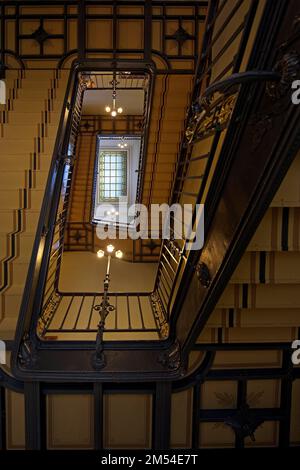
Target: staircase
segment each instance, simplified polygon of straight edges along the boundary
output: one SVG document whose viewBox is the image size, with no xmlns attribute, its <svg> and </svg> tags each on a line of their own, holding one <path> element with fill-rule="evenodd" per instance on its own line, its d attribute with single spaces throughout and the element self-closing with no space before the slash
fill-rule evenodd
<svg viewBox="0 0 300 470">
<path fill-rule="evenodd" d="M 216 343 L 220 344 L 243 343 L 280 343 L 285 342 L 290 343 L 300 337 L 300 306 L 299 295 L 300 273 L 300 174 L 300 153 L 298 153 L 273 201 L 256 232 L 220 300 L 218 305 L 198 339 L 198 343 Z"/>
<path fill-rule="evenodd" d="M 151 115 L 149 133 L 142 199 L 142 203 L 146 205 L 167 203 L 170 198 L 178 155 L 179 145 L 181 141 L 184 128 L 186 111 L 190 101 L 190 95 L 192 87 L 192 75 L 170 75 L 166 76 L 158 75 L 156 79 Z"/>
<path fill-rule="evenodd" d="M 14 332 L 25 282 L 42 201 L 56 136 L 68 75 L 68 71 L 38 70 L 14 71 L 7 70 L 8 104 L 2 108 L 0 130 L 0 200 L 1 286 L 0 325 L 1 339 L 13 339 Z"/>
</svg>

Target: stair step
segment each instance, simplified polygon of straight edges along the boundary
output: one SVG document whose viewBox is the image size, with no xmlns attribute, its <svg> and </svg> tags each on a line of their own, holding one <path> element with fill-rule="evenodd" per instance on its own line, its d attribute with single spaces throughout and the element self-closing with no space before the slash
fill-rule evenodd
<svg viewBox="0 0 300 470">
<path fill-rule="evenodd" d="M 285 343 L 291 343 L 295 339 L 294 332 L 295 328 L 291 327 L 267 327 L 263 328 L 257 327 L 259 328 L 230 328 L 226 329 L 225 337 L 223 342 L 226 343 Z M 218 343 L 218 328 L 205 328 L 197 340 L 197 343 Z"/>
<path fill-rule="evenodd" d="M 3 294 L 3 302 L 0 303 L 0 316 L 4 316 L 7 318 L 12 317 L 17 318 L 19 314 L 20 307 L 24 288 L 24 284 L 22 285 L 15 285 L 7 289 Z M 0 326 L 1 329 L 1 323 Z"/>
<path fill-rule="evenodd" d="M 256 328 L 274 327 L 275 324 L 278 327 L 296 327 L 299 325 L 300 309 L 284 309 L 257 309 L 251 310 L 241 309 L 233 312 L 233 322 L 237 327 L 246 328 Z M 225 319 L 226 317 L 223 310 L 215 309 L 207 323 L 207 327 L 212 327 L 216 328 L 225 327 L 229 327 Z"/>
<path fill-rule="evenodd" d="M 0 185 L 1 189 L 7 189 L 22 188 L 26 187 L 26 171 L 4 171 L 6 170 L 0 172 Z M 47 171 L 38 171 L 33 173 L 33 183 L 34 183 L 33 187 L 39 189 L 44 189 L 45 185 L 47 179 L 48 173 Z"/>
<path fill-rule="evenodd" d="M 5 189 L 0 189 L 0 210 L 3 209 L 16 209 L 22 206 L 21 201 L 21 199 L 20 190 L 16 188 L 17 189 L 9 189 L 11 190 Z"/>
<path fill-rule="evenodd" d="M 15 227 L 15 221 L 14 212 L 10 210 L 1 210 L 0 213 L 0 226 L 2 231 L 6 233 L 9 233 L 13 231 Z M 1 254 L 1 258 L 2 257 L 3 251 Z"/>
<path fill-rule="evenodd" d="M 259 252 L 246 252 L 240 262 L 230 280 L 230 284 L 257 284 L 261 283 L 272 284 L 296 284 L 300 284 L 300 252 L 286 252 L 278 251 L 276 252 L 264 252 L 262 260 Z"/>
<path fill-rule="evenodd" d="M 24 100 L 18 99 L 14 101 L 13 106 L 13 111 L 11 112 L 33 113 L 34 111 L 34 113 L 47 110 L 48 108 L 47 100 L 45 99 L 36 100 L 31 102 L 29 107 L 28 100 Z"/>
<path fill-rule="evenodd" d="M 21 148 L 23 153 L 27 153 L 38 152 L 37 138 L 33 137 L 28 137 L 28 139 L 0 139 L 1 145 L 1 159 L 3 155 L 12 155 L 19 154 Z M 40 139 L 40 152 L 43 153 L 52 154 L 53 152 L 55 140 L 53 136 L 50 138 Z M 53 129 L 52 133 L 55 134 L 55 132 Z"/>
<path fill-rule="evenodd" d="M 39 218 L 40 214 L 40 211 L 29 210 L 25 210 L 25 218 L 24 216 L 25 221 L 24 223 L 26 231 L 29 232 L 35 233 L 37 228 Z"/>
<path fill-rule="evenodd" d="M 22 87 L 18 89 L 17 95 L 17 99 L 24 100 L 32 100 L 47 99 L 51 97 L 50 91 L 51 89 L 51 85 L 49 81 L 49 85 L 50 86 L 41 88 L 37 82 L 38 88 L 27 88 L 22 86 Z M 63 97 L 65 93 L 65 88 L 63 87 L 59 87 L 61 88 L 56 88 L 52 91 L 54 99 Z"/>
<path fill-rule="evenodd" d="M 1 171 L 0 174 L 0 188 L 3 189 L 7 189 L 20 188 L 25 186 L 26 176 L 24 169 L 23 171 Z"/>
<path fill-rule="evenodd" d="M 29 121 L 35 123 L 39 123 L 43 122 L 44 114 L 42 111 L 30 113 L 32 114 L 30 115 L 27 113 L 18 112 L 14 111 L 8 113 L 8 123 L 5 123 L 4 126 L 17 125 L 21 125 L 25 122 Z M 54 125 L 58 125 L 60 117 L 60 113 L 49 112 L 48 114 L 47 112 L 47 119 L 48 123 Z"/>
<path fill-rule="evenodd" d="M 0 209 L 18 209 L 23 207 L 22 195 L 22 191 L 18 189 L 0 189 Z M 29 202 L 30 208 L 36 210 L 40 209 L 41 201 L 45 190 L 39 189 L 31 189 L 29 195 Z"/>
<path fill-rule="evenodd" d="M 218 303 L 217 308 L 247 308 L 251 309 L 272 308 L 300 308 L 299 284 L 280 284 L 271 284 L 249 285 L 246 292 L 246 294 L 242 287 L 230 284 L 228 285 L 223 293 L 221 298 Z"/>
<path fill-rule="evenodd" d="M 2 148 L 2 144 L 5 140 L 16 139 L 14 140 L 33 138 L 39 135 L 39 125 L 35 123 L 30 125 L 25 123 L 22 125 L 11 125 L 13 124 L 7 125 L 8 126 L 3 125 L 3 136 L 0 140 L 1 146 Z M 28 122 L 28 119 L 27 121 L 24 122 Z"/>
<path fill-rule="evenodd" d="M 17 316 L 6 317 L 1 320 L 0 319 L 0 323 L 1 339 L 5 341 L 14 340 L 14 339 L 18 316 L 16 315 Z"/>
<path fill-rule="evenodd" d="M 44 138 L 48 138 L 55 139 L 57 132 L 57 125 L 53 125 L 49 124 L 42 127 L 40 124 L 25 125 L 19 124 L 10 124 L 6 126 L 4 125 L 3 137 L 0 139 L 0 143 L 5 142 L 6 138 L 7 140 L 13 139 L 20 140 L 28 138 L 28 136 L 32 136 L 33 138 L 38 136 L 42 137 L 42 132 L 44 132 Z"/>
<path fill-rule="evenodd" d="M 31 168 L 33 161 L 33 153 L 29 152 L 23 154 L 5 155 L 1 151 L 0 162 L 0 171 L 8 171 L 13 170 L 18 167 L 20 171 L 22 167 L 25 170 Z M 44 153 L 37 156 L 37 161 L 38 167 L 42 170 L 48 171 L 52 156 L 53 155 Z"/>
<path fill-rule="evenodd" d="M 16 139 L 1 139 L 1 156 L 4 155 L 10 155 L 19 154 L 21 148 L 23 153 L 28 153 L 32 152 L 35 150 L 34 145 L 35 147 L 34 137 L 31 137 L 31 136 L 26 139 L 14 140 Z"/>
<path fill-rule="evenodd" d="M 25 261 L 23 257 L 23 263 L 22 261 L 21 263 L 19 259 L 13 260 L 15 261 L 11 264 L 13 265 L 12 272 L 12 284 L 21 284 L 25 285 L 27 275 L 29 266 L 30 258 L 30 257 Z"/>
</svg>

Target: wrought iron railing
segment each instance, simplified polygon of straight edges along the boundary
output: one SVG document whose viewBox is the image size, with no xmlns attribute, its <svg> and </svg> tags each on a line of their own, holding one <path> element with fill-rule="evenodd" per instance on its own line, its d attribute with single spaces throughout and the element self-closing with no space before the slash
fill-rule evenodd
<svg viewBox="0 0 300 470">
<path fill-rule="evenodd" d="M 218 2 L 211 3 L 204 41 L 204 49 L 198 66 L 191 106 L 187 116 L 185 137 L 182 142 L 171 202 L 190 203 L 194 212 L 196 203 L 205 203 L 212 220 L 220 191 L 227 182 L 229 170 L 231 178 L 237 166 L 227 164 L 232 162 L 235 149 L 236 136 L 246 135 L 251 114 L 251 92 L 256 86 L 259 91 L 255 102 L 264 94 L 259 79 L 278 81 L 278 74 L 259 68 L 260 63 L 272 66 L 275 61 L 251 61 L 258 65 L 256 72 L 251 75 L 257 83 L 245 83 L 245 70 L 247 73 L 247 46 L 254 27 L 254 20 L 258 2 L 254 0 L 250 3 L 240 1 L 230 10 L 230 3 L 224 0 L 218 9 Z M 212 309 L 213 301 L 217 301 L 225 284 L 219 283 L 205 315 L 198 322 L 197 295 L 210 285 L 210 272 L 203 264 L 199 271 L 200 289 L 196 288 L 192 306 L 188 304 L 180 318 L 182 304 L 187 298 L 188 282 L 192 277 L 199 259 L 199 251 L 191 252 L 186 239 L 178 241 L 174 232 L 174 240 L 163 243 L 157 278 L 152 298 L 158 310 L 157 318 L 161 335 L 167 338 L 171 322 L 171 334 L 167 341 L 149 345 L 123 345 L 127 355 L 125 359 L 132 358 L 138 346 L 144 360 L 138 363 L 134 361 L 130 373 L 126 376 L 131 378 L 143 366 L 155 377 L 164 378 L 167 370 L 171 373 L 180 374 L 185 366 L 181 351 L 183 343 L 185 358 L 195 342 L 198 329 L 193 328 L 196 322 L 203 326 Z M 72 91 L 76 86 L 77 77 L 73 74 L 70 80 L 60 131 L 60 136 L 57 142 L 28 277 L 18 327 L 14 364 L 18 364 L 20 375 L 27 372 L 20 369 L 25 365 L 30 368 L 34 365 L 36 341 L 35 336 L 43 303 L 43 296 L 46 284 L 48 265 L 54 240 L 60 241 L 60 231 L 65 221 L 63 217 L 57 220 L 56 215 L 64 210 L 64 197 L 60 200 L 65 175 L 68 180 L 70 161 L 74 148 L 69 148 L 70 137 L 76 126 L 76 118 L 72 113 L 75 103 Z M 68 370 L 70 380 L 79 380 L 83 369 L 87 371 L 86 380 L 92 380 L 96 371 L 91 369 L 90 352 L 93 345 L 86 345 L 85 354 L 81 353 L 84 348 L 81 344 L 75 347 L 63 345 L 70 353 L 66 358 L 67 366 L 48 361 L 52 350 L 63 346 L 44 343 L 41 347 L 42 355 L 39 365 L 31 374 L 36 376 L 47 367 L 56 376 L 58 367 L 62 371 Z M 230 41 L 226 41 L 220 51 L 215 51 L 216 39 L 228 27 L 244 5 L 250 5 L 242 22 L 233 32 L 227 31 Z M 235 263 L 239 260 L 245 248 L 245 244 L 257 226 L 259 219 L 251 219 L 247 233 L 233 233 L 232 237 L 237 244 Z M 107 347 L 108 369 L 102 373 L 105 380 L 125 362 L 115 351 L 116 345 Z M 258 181 L 264 181 L 263 169 L 259 168 L 258 178 L 252 171 L 252 178 L 247 195 L 250 199 Z M 271 193 L 276 189 L 292 157 L 291 150 L 288 161 L 279 176 L 272 166 L 269 172 L 275 176 Z M 244 221 L 251 208 L 245 203 L 238 214 L 236 224 Z M 264 193 L 262 203 L 259 207 L 261 216 L 270 202 Z M 72 293 L 63 315 L 66 319 L 74 301 Z M 293 126 L 287 133 L 294 145 L 295 135 Z M 269 149 L 266 159 L 268 170 L 273 152 Z M 225 22 L 220 13 L 227 6 L 229 10 Z M 49 320 L 45 314 L 41 327 L 45 329 Z M 49 288 L 56 276 L 49 272 Z M 280 12 L 276 16 L 277 26 L 284 15 Z M 248 99 L 245 114 L 241 112 L 246 98 Z M 63 333 L 66 325 L 64 321 L 59 329 Z M 234 61 L 226 59 L 228 50 Z M 234 77 L 228 81 L 226 76 L 232 72 Z M 241 119 L 243 123 L 236 132 L 237 124 Z M 222 64 L 216 73 L 215 64 Z M 60 258 L 53 263 L 59 266 Z M 249 46 L 252 52 L 253 41 Z M 74 370 L 73 363 L 79 367 Z M 251 157 L 248 153 L 248 165 Z M 195 164 L 197 172 L 192 169 Z M 236 242 L 235 236 L 240 236 Z"/>
<path fill-rule="evenodd" d="M 74 339 L 74 333 L 80 333 L 87 339 L 94 340 L 99 320 L 99 307 L 103 293 L 58 293 L 56 292 L 52 302 L 48 303 L 42 314 L 39 327 L 40 335 L 46 339 L 52 338 L 56 335 L 57 340 L 70 334 L 72 339 Z M 105 324 L 105 338 L 109 340 L 111 337 L 119 340 L 123 338 L 118 334 L 123 332 L 123 336 L 126 340 L 131 333 L 136 333 L 145 334 L 144 339 L 160 339 L 160 319 L 157 314 L 154 303 L 150 294 L 146 293 L 115 293 L 109 294 L 109 302 L 113 306 L 113 310 L 108 317 Z"/>
<path fill-rule="evenodd" d="M 20 321 L 18 328 L 23 330 L 23 338 L 34 337 L 37 331 L 40 338 L 44 337 L 56 311 L 65 305 L 64 299 L 69 297 L 60 291 L 58 286 L 63 253 L 65 244 L 70 248 L 72 243 L 68 221 L 68 215 L 72 183 L 74 164 L 77 155 L 76 150 L 77 138 L 79 133 L 83 95 L 86 86 L 86 73 L 90 70 L 97 70 L 97 64 L 92 61 L 87 64 L 75 66 L 71 72 L 65 101 L 47 185 L 32 257 L 25 291 L 21 308 L 21 316 L 24 322 Z M 140 328 L 132 328 L 130 310 L 128 329 L 131 333 L 140 333 L 146 330 L 150 333 L 155 333 L 154 338 L 158 338 L 159 327 L 156 323 L 157 319 L 151 308 L 153 322 L 147 327 L 145 322 Z M 136 70 L 142 73 L 149 73 L 149 68 L 147 64 L 142 64 L 138 66 L 127 64 L 127 69 Z M 94 249 L 94 230 L 91 229 L 91 248 Z M 88 230 L 85 224 L 76 226 L 76 230 Z M 148 100 L 144 110 L 149 116 L 149 104 Z M 86 331 L 94 332 L 88 321 Z M 68 333 L 63 324 L 58 330 Z M 135 295 L 139 299 L 144 297 L 144 293 Z M 70 309 L 66 306 L 66 318 Z M 143 138 L 148 131 L 145 128 Z M 152 87 L 150 86 L 149 92 L 151 96 Z M 144 158 L 140 158 L 141 165 Z M 149 292 L 148 298 L 152 300 Z M 166 321 L 160 319 L 160 323 Z M 78 332 L 77 327 L 74 332 Z"/>
<path fill-rule="evenodd" d="M 171 404 L 177 393 L 188 391 L 187 412 L 187 447 L 195 449 L 207 449 L 206 426 L 210 423 L 213 429 L 222 426 L 217 439 L 214 443 L 214 448 L 224 447 L 239 448 L 254 446 L 249 441 L 250 436 L 256 446 L 271 447 L 283 447 L 296 446 L 299 441 L 299 430 L 295 425 L 292 411 L 296 411 L 297 386 L 300 378 L 300 369 L 291 367 L 289 344 L 283 343 L 272 344 L 245 343 L 232 345 L 208 344 L 199 344 L 194 347 L 193 354 L 199 354 L 201 358 L 188 374 L 170 383 L 149 381 L 146 375 L 140 377 L 138 381 L 128 382 L 125 386 L 112 378 L 107 382 L 99 382 L 99 377 L 93 382 L 68 382 L 62 379 L 50 382 L 40 381 L 27 383 L 13 377 L 5 371 L 1 369 L 0 386 L 0 426 L 2 430 L 0 442 L 1 451 L 12 448 L 11 440 L 7 439 L 8 433 L 18 430 L 11 419 L 10 400 L 7 392 L 11 391 L 24 399 L 24 407 L 20 405 L 19 409 L 20 417 L 26 414 L 25 425 L 26 449 L 34 450 L 47 449 L 46 431 L 50 429 L 51 413 L 47 413 L 47 407 L 42 405 L 46 400 L 59 395 L 86 395 L 94 401 L 89 418 L 94 425 L 94 436 L 90 446 L 96 450 L 107 448 L 105 436 L 108 430 L 104 412 L 98 412 L 107 406 L 107 399 L 111 394 L 126 395 L 149 394 L 153 418 L 149 426 L 151 435 L 149 446 L 153 449 L 168 449 L 173 446 L 169 429 L 174 429 L 172 419 L 175 408 Z M 245 369 L 240 364 L 240 355 L 238 365 L 219 365 L 220 354 L 225 351 L 228 355 L 237 354 L 252 358 L 253 353 L 275 357 L 274 363 L 266 365 L 245 364 Z M 274 426 L 274 432 L 268 434 L 270 441 L 262 441 L 258 428 L 261 424 Z M 209 393 L 206 389 L 210 384 L 218 401 L 205 400 Z M 71 431 L 68 435 L 68 442 L 72 442 L 72 436 L 77 443 L 79 438 Z M 226 393 L 229 382 L 232 387 L 233 393 Z M 258 394 L 252 392 L 254 383 L 258 389 Z M 231 438 L 228 442 L 228 433 L 232 429 Z M 263 395 L 263 400 L 258 399 Z"/>
<path fill-rule="evenodd" d="M 68 150 L 66 154 L 60 154 L 59 159 L 63 161 L 63 168 L 60 177 L 61 184 L 59 190 L 59 197 L 57 201 L 57 211 L 53 224 L 49 226 L 45 226 L 45 232 L 51 231 L 52 238 L 47 265 L 46 275 L 41 307 L 42 312 L 46 310 L 49 304 L 55 303 L 56 294 L 58 287 L 59 275 L 64 243 L 64 235 L 69 203 L 73 170 L 76 151 L 76 145 L 78 136 L 83 98 L 83 93 L 86 87 L 85 82 L 79 79 L 76 88 L 76 92 L 74 96 L 74 103 L 72 109 L 72 115 L 69 124 L 69 135 Z M 40 321 L 44 318 L 41 316 Z"/>
</svg>

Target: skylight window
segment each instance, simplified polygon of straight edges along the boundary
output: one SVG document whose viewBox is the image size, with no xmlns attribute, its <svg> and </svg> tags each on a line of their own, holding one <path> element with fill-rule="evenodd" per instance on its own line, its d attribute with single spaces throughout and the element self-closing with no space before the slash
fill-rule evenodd
<svg viewBox="0 0 300 470">
<path fill-rule="evenodd" d="M 98 164 L 98 203 L 105 202 L 117 202 L 119 198 L 127 196 L 127 151 L 123 150 L 101 150 L 99 155 Z"/>
</svg>

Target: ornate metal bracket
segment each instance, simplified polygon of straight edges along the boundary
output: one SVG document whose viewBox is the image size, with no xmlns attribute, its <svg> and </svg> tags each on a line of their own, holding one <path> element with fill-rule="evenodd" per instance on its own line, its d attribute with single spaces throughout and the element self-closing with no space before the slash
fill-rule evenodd
<svg viewBox="0 0 300 470">
<path fill-rule="evenodd" d="M 74 164 L 74 156 L 73 156 L 66 154 L 60 154 L 59 157 L 59 161 L 63 163 L 64 165 L 68 165 L 73 166 Z"/>
<path fill-rule="evenodd" d="M 291 89 L 291 85 L 294 80 L 298 77 L 299 79 L 300 65 L 300 59 L 299 55 L 296 51 L 292 50 L 284 55 L 274 66 L 274 71 L 279 73 L 281 79 L 278 81 L 267 82 L 266 89 L 268 95 L 272 98 L 277 100 L 285 96 Z"/>
<path fill-rule="evenodd" d="M 36 348 L 32 341 L 29 337 L 29 333 L 26 333 L 23 338 L 18 355 L 18 357 L 20 365 L 26 368 L 33 368 L 37 361 L 37 353 Z"/>
<path fill-rule="evenodd" d="M 115 310 L 115 307 L 109 303 L 109 297 L 104 296 L 103 301 L 99 304 L 94 306 L 95 311 L 100 311 L 100 321 L 98 325 L 98 329 L 96 339 L 96 348 L 95 352 L 92 357 L 92 365 L 94 369 L 99 370 L 103 369 L 106 365 L 106 360 L 104 352 L 104 343 L 103 338 L 105 326 L 106 317 L 110 312 Z"/>
<path fill-rule="evenodd" d="M 202 262 L 199 262 L 196 266 L 196 274 L 198 279 L 203 287 L 208 288 L 211 282 L 211 276 L 208 268 L 206 264 Z"/>
<path fill-rule="evenodd" d="M 279 71 L 273 70 L 271 71 L 251 71 L 234 74 L 209 86 L 200 98 L 192 104 L 192 115 L 189 121 L 186 132 L 186 137 L 189 143 L 193 140 L 195 136 L 199 137 L 204 134 L 215 129 L 222 128 L 229 120 L 233 111 L 237 92 L 239 87 L 244 84 L 263 81 L 269 83 L 273 82 L 277 83 L 281 81 L 282 77 Z M 213 104 L 213 95 L 216 93 L 223 95 L 223 97 L 219 98 Z"/>
<path fill-rule="evenodd" d="M 224 423 L 232 428 L 238 437 L 243 438 L 250 436 L 251 440 L 255 441 L 254 433 L 259 426 L 264 422 L 264 419 L 257 417 L 255 411 L 250 409 L 249 405 L 245 404 L 235 413 L 225 419 Z"/>
<path fill-rule="evenodd" d="M 181 351 L 179 343 L 177 339 L 172 346 L 167 351 L 163 353 L 159 356 L 158 361 L 160 363 L 166 368 L 170 370 L 175 370 L 179 368 L 181 363 Z"/>
<path fill-rule="evenodd" d="M 47 331 L 47 328 L 56 311 L 61 300 L 61 296 L 56 292 L 54 292 L 48 302 L 44 308 L 40 317 L 39 318 L 37 328 L 38 334 L 42 337 L 44 336 Z"/>
<path fill-rule="evenodd" d="M 168 337 L 169 333 L 169 325 L 166 318 L 167 318 L 167 314 L 160 300 L 159 296 L 157 292 L 153 292 L 150 296 L 151 302 L 152 307 L 156 321 L 159 327 L 159 332 L 162 339 L 164 339 Z"/>
<path fill-rule="evenodd" d="M 212 84 L 206 89 L 204 93 L 201 97 L 200 103 L 209 103 L 214 93 L 231 94 L 235 93 L 240 85 L 256 82 L 257 83 L 262 81 L 265 82 L 280 82 L 281 78 L 281 74 L 276 69 L 271 71 L 250 71 L 238 73 L 233 74 L 229 77 Z"/>
</svg>

